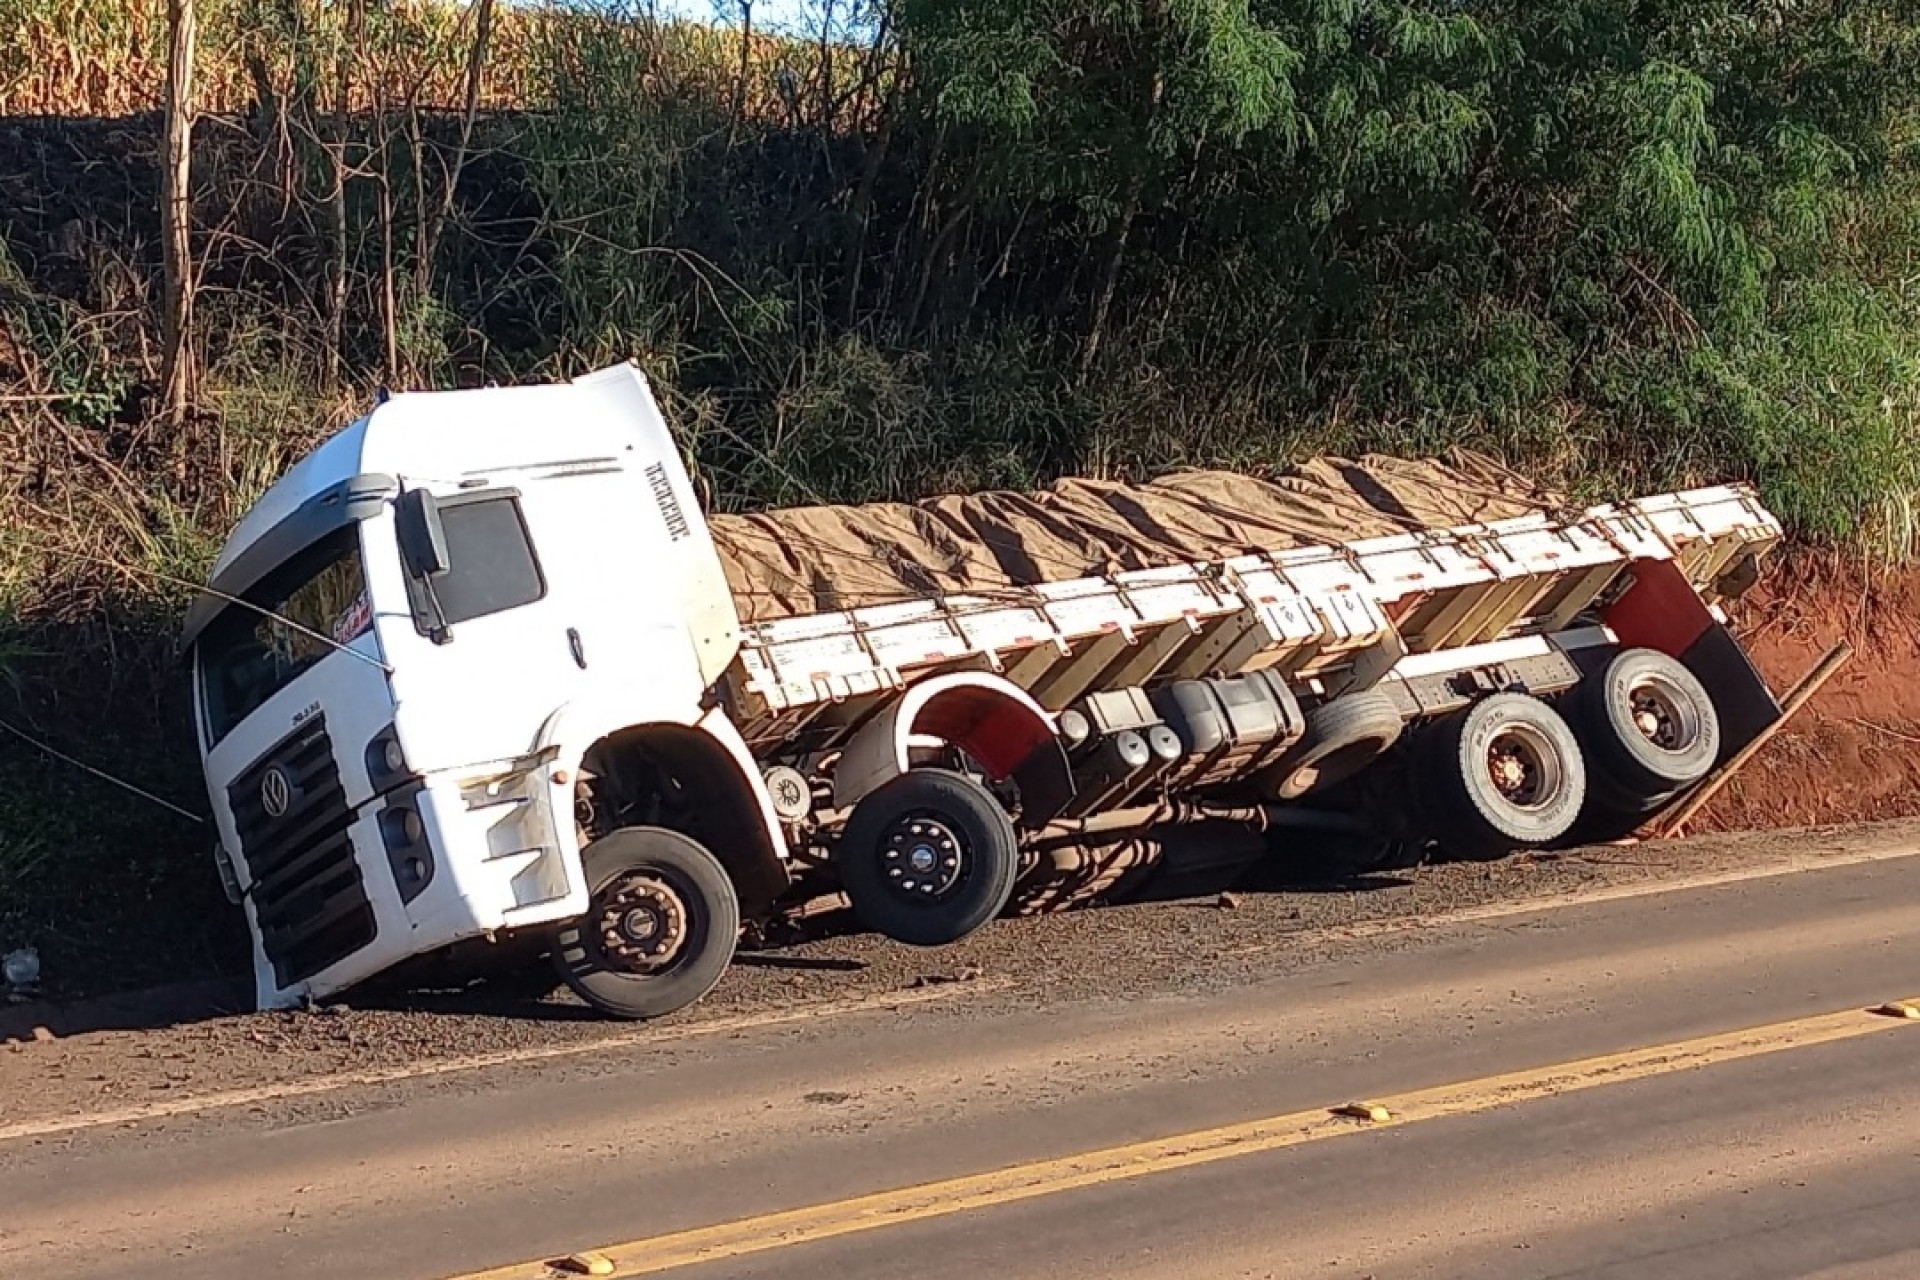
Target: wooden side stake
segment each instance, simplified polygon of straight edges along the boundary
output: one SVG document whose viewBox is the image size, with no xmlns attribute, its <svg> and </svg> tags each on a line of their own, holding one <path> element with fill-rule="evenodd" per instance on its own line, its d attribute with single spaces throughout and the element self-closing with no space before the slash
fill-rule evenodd
<svg viewBox="0 0 1920 1280">
<path fill-rule="evenodd" d="M 1656 838 L 1671 838 L 1680 835 L 1685 827 L 1743 766 L 1784 727 L 1838 671 L 1853 654 L 1853 647 L 1844 640 L 1831 649 L 1820 662 L 1794 685 L 1783 702 L 1781 716 L 1719 768 L 1707 777 L 1679 808 L 1670 815 L 1655 834 Z"/>
</svg>

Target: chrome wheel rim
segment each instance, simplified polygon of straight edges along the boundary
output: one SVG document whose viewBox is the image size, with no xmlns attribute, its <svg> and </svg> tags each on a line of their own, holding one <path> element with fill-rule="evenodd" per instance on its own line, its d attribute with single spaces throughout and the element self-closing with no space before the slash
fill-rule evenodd
<svg viewBox="0 0 1920 1280">
<path fill-rule="evenodd" d="M 952 894 L 966 878 L 971 856 L 965 840 L 943 820 L 927 815 L 909 815 L 895 821 L 882 836 L 881 859 L 887 890 L 905 900 L 922 904 L 940 902 Z"/>
<path fill-rule="evenodd" d="M 1684 753 L 1699 741 L 1702 730 L 1701 718 L 1692 698 L 1688 697 L 1674 682 L 1660 675 L 1646 675 L 1630 683 L 1626 694 L 1628 715 L 1635 730 L 1655 749 L 1674 755 Z"/>
<path fill-rule="evenodd" d="M 1484 763 L 1488 778 L 1505 801 L 1520 809 L 1539 810 L 1551 804 L 1565 784 L 1565 771 L 1559 752 L 1546 734 L 1535 726 L 1517 723 L 1503 726 L 1488 741 Z"/>
</svg>

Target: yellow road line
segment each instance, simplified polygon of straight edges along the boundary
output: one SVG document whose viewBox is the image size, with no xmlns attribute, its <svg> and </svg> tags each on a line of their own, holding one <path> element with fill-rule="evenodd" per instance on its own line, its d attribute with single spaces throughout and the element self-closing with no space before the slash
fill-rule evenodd
<svg viewBox="0 0 1920 1280">
<path fill-rule="evenodd" d="M 1203 1165 L 1359 1133 L 1383 1131 L 1422 1121 L 1482 1112 L 1521 1102 L 1613 1085 L 1916 1026 L 1915 1022 L 1853 1009 L 1418 1090 L 1380 1099 L 1391 1118 L 1383 1122 L 1343 1118 L 1324 1107 L 937 1181 L 591 1249 L 613 1261 L 615 1278 L 641 1276 Z M 550 1280 L 556 1273 L 547 1261 L 535 1259 L 449 1280 Z"/>
</svg>

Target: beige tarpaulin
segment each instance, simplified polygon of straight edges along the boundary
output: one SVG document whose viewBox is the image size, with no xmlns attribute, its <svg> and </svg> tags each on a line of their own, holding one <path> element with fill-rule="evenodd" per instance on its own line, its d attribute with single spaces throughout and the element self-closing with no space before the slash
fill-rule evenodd
<svg viewBox="0 0 1920 1280">
<path fill-rule="evenodd" d="M 1038 494 L 996 492 L 935 498 L 921 503 L 790 508 L 747 516 L 714 516 L 710 522 L 744 621 L 754 622 L 940 594 L 985 593 L 1044 582 L 1163 565 L 1501 519 L 1560 505 L 1559 497 L 1484 456 L 1456 451 L 1443 462 L 1385 458 L 1317 459 L 1267 479 L 1216 471 L 1183 471 L 1139 485 L 1069 478 Z"/>
</svg>

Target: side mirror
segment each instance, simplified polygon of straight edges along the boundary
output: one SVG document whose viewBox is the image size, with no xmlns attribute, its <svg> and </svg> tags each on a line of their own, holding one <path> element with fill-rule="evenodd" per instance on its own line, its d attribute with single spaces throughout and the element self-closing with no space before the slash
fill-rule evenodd
<svg viewBox="0 0 1920 1280">
<path fill-rule="evenodd" d="M 414 488 L 402 491 L 396 502 L 396 535 L 403 562 L 411 574 L 423 579 L 446 572 L 450 563 L 445 532 L 438 504 L 433 494 L 423 489 Z"/>
</svg>

